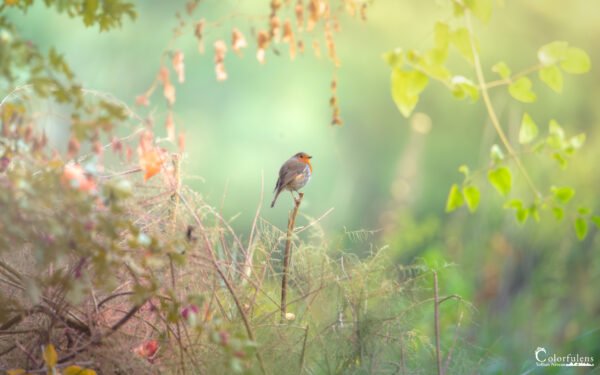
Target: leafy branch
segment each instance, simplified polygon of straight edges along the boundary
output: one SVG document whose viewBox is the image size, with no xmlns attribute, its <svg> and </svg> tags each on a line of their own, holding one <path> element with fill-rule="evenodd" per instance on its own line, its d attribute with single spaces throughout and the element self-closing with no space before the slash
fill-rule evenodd
<svg viewBox="0 0 600 375">
<path fill-rule="evenodd" d="M 490 89 L 506 86 L 508 93 L 513 99 L 526 104 L 535 102 L 537 98 L 530 75 L 537 73 L 540 80 L 556 93 L 561 93 L 563 88 L 563 72 L 571 74 L 582 74 L 588 72 L 591 66 L 590 58 L 586 52 L 563 41 L 554 41 L 543 46 L 537 51 L 538 62 L 514 75 L 508 65 L 502 61 L 492 66 L 491 70 L 500 76 L 500 80 L 486 81 L 477 39 L 471 16 L 477 17 L 484 24 L 488 22 L 493 12 L 491 0 L 450 0 L 454 13 L 452 18 L 465 25 L 452 28 L 445 22 L 436 22 L 434 26 L 434 47 L 423 52 L 412 50 L 405 51 L 398 49 L 385 54 L 384 58 L 392 69 L 391 80 L 391 94 L 400 112 L 406 117 L 410 116 L 418 103 L 420 95 L 428 85 L 430 79 L 440 82 L 458 99 L 470 98 L 474 103 L 481 97 L 488 116 L 502 146 L 493 145 L 490 151 L 491 168 L 487 170 L 487 180 L 505 200 L 504 208 L 515 210 L 516 219 L 522 224 L 530 216 L 539 221 L 539 210 L 551 209 L 555 217 L 560 221 L 565 216 L 563 207 L 576 191 L 570 187 L 557 187 L 553 185 L 548 188 L 540 189 L 527 169 L 521 156 L 527 154 L 548 154 L 562 169 L 566 168 L 569 159 L 584 143 L 586 134 L 580 134 L 567 138 L 564 130 L 555 119 L 549 122 L 548 135 L 545 139 L 537 140 L 539 130 L 531 115 L 524 111 L 518 138 L 521 150 L 517 149 L 506 133 L 489 94 Z M 463 165 L 458 169 L 465 177 L 462 186 L 452 184 L 445 209 L 450 212 L 466 204 L 471 212 L 475 212 L 480 202 L 480 191 L 468 167 Z M 450 47 L 454 48 L 473 69 L 475 80 L 452 73 L 446 64 Z M 526 204 L 520 199 L 509 197 L 513 189 L 513 176 L 507 161 L 513 162 L 532 194 L 531 204 Z M 580 207 L 574 215 L 574 228 L 579 239 L 583 239 L 587 232 L 587 221 L 600 222 L 600 217 L 592 215 L 589 208 Z M 571 191 L 570 198 L 566 201 L 560 192 Z"/>
</svg>

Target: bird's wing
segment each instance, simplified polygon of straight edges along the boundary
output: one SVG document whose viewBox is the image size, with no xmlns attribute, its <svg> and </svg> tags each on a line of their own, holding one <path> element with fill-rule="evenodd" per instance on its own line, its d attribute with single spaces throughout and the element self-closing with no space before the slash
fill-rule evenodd
<svg viewBox="0 0 600 375">
<path fill-rule="evenodd" d="M 299 175 L 303 174 L 304 171 L 307 165 L 293 158 L 285 162 L 281 168 L 279 173 L 279 177 L 278 184 L 276 188 L 282 188 L 288 185 L 292 181 Z"/>
</svg>

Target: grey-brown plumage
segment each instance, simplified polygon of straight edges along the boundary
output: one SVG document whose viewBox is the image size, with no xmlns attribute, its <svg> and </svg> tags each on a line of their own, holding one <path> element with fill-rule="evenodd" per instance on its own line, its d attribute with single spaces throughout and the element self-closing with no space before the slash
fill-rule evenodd
<svg viewBox="0 0 600 375">
<path fill-rule="evenodd" d="M 312 174 L 312 167 L 309 160 L 312 157 L 305 153 L 301 152 L 293 156 L 284 163 L 280 169 L 278 179 L 274 190 L 275 195 L 270 207 L 274 207 L 276 201 L 280 193 L 284 190 L 297 191 L 307 184 Z"/>
</svg>

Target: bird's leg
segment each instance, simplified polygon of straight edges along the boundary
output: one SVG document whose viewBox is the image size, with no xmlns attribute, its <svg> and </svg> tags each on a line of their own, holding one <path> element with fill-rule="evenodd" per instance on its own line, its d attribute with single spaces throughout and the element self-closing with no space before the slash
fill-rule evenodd
<svg viewBox="0 0 600 375">
<path fill-rule="evenodd" d="M 293 192 L 293 190 L 290 190 L 290 192 L 292 196 L 295 203 L 296 204 L 298 204 L 298 199 L 300 198 L 296 198 L 296 197 Z"/>
</svg>

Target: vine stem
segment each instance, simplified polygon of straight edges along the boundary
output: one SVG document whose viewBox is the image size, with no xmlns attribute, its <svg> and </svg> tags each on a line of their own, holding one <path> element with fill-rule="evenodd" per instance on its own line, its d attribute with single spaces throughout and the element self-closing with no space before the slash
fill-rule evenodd
<svg viewBox="0 0 600 375">
<path fill-rule="evenodd" d="M 479 55 L 476 48 L 473 33 L 473 29 L 470 15 L 466 14 L 465 16 L 470 38 L 470 43 L 473 55 L 473 61 L 476 74 L 485 106 L 491 121 L 502 143 L 511 157 L 514 158 L 516 164 L 537 199 L 542 196 L 536 187 L 524 166 L 521 160 L 510 143 L 506 134 L 501 126 L 497 115 L 491 101 L 483 72 Z"/>
</svg>

